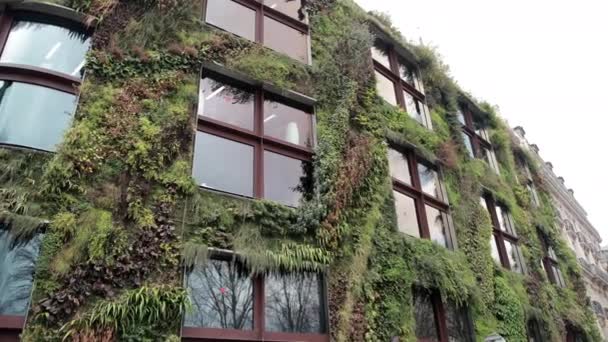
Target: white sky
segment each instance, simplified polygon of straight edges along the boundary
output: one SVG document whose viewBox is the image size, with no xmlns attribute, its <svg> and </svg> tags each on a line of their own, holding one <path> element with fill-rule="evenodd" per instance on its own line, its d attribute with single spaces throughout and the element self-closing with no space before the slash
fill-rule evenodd
<svg viewBox="0 0 608 342">
<path fill-rule="evenodd" d="M 605 152 L 608 136 L 608 110 L 604 102 L 608 100 L 608 0 L 513 0 L 507 1 L 483 0 L 354 0 L 365 9 L 388 13 L 406 38 L 417 42 L 420 38 L 426 43 L 435 46 L 451 69 L 452 75 L 464 90 L 469 91 L 476 97 L 499 106 L 501 115 L 513 126 L 522 125 L 526 131 L 528 142 L 538 144 L 543 160 L 552 162 L 556 174 L 565 178 L 566 186 L 574 190 L 575 196 L 589 214 L 589 219 L 602 236 L 604 243 L 608 242 L 608 187 L 607 178 L 608 162 Z"/>
</svg>

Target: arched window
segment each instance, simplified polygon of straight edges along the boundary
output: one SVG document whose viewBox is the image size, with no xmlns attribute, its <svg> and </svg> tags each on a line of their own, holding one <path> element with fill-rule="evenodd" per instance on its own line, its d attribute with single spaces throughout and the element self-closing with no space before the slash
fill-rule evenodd
<svg viewBox="0 0 608 342">
<path fill-rule="evenodd" d="M 17 8 L 9 8 L 3 12 L 0 18 L 0 144 L 24 147 L 47 151 L 54 151 L 70 124 L 76 107 L 78 87 L 81 83 L 84 73 L 85 57 L 90 45 L 90 31 L 76 20 L 66 19 L 70 14 L 69 10 L 50 5 L 37 4 L 43 12 L 51 7 L 54 13 L 65 12 L 63 16 L 45 14 Z"/>
</svg>

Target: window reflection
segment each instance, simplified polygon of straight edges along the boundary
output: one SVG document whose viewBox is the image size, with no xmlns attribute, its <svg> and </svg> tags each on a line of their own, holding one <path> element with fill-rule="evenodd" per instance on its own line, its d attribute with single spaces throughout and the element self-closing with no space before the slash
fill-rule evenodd
<svg viewBox="0 0 608 342">
<path fill-rule="evenodd" d="M 26 242 L 14 242 L 10 232 L 0 225 L 0 315 L 8 315 L 23 316 L 27 313 L 33 281 L 36 261 L 38 256 L 39 248 L 42 237 L 41 234 Z"/>
<path fill-rule="evenodd" d="M 388 69 L 391 70 L 389 55 L 388 56 L 388 51 L 384 45 L 379 42 L 376 42 L 372 48 L 372 58 L 376 61 L 384 66 Z"/>
<path fill-rule="evenodd" d="M 201 81 L 199 101 L 198 115 L 207 117 L 227 123 L 244 129 L 253 130 L 254 102 L 254 95 L 251 93 L 214 80 L 210 78 L 205 78 Z"/>
<path fill-rule="evenodd" d="M 463 125 L 466 125 L 466 122 L 464 114 L 460 108 L 458 108 L 456 113 L 458 121 Z"/>
<path fill-rule="evenodd" d="M 420 237 L 420 233 L 414 199 L 410 197 L 400 193 L 396 191 L 393 191 L 399 231 L 415 237 Z"/>
<path fill-rule="evenodd" d="M 416 100 L 413 96 L 408 93 L 403 91 L 405 102 L 406 110 L 409 115 L 421 124 L 425 125 L 425 122 L 423 108 L 420 103 L 420 102 Z"/>
<path fill-rule="evenodd" d="M 265 306 L 266 330 L 276 332 L 320 333 L 324 333 L 324 312 L 322 296 L 321 276 L 311 273 L 294 274 L 278 275 L 275 274 L 267 276 L 265 282 Z"/>
<path fill-rule="evenodd" d="M 223 328 L 249 330 L 253 329 L 253 288 L 251 279 L 234 263 L 226 261 L 209 260 L 207 265 L 195 267 L 187 276 L 187 286 L 193 310 L 186 312 L 184 325 L 188 327 Z"/>
<path fill-rule="evenodd" d="M 457 307 L 454 303 L 448 301 L 446 309 L 446 315 L 448 338 L 448 342 L 467 342 L 472 341 L 472 337 L 469 331 L 468 321 L 467 317 L 468 317 L 466 308 L 461 308 Z"/>
<path fill-rule="evenodd" d="M 275 201 L 283 204 L 295 207 L 298 206 L 303 193 L 307 193 L 310 181 L 309 178 L 310 174 L 308 169 L 311 163 L 268 151 L 264 151 L 264 198 Z"/>
<path fill-rule="evenodd" d="M 264 45 L 276 51 L 286 54 L 292 58 L 304 63 L 308 63 L 308 39 L 307 34 L 301 32 L 264 15 Z"/>
<path fill-rule="evenodd" d="M 0 58 L 0 62 L 9 63 L 24 64 L 52 70 L 78 77 L 82 77 L 85 63 L 85 56 L 90 46 L 90 38 L 86 35 L 62 27 L 38 22 L 18 20 L 14 22 L 9 34 L 7 41 Z"/>
<path fill-rule="evenodd" d="M 256 14 L 255 10 L 249 8 L 230 0 L 225 0 L 223 1 L 217 0 L 207 1 L 206 18 L 206 22 L 210 24 L 247 39 L 255 41 Z"/>
<path fill-rule="evenodd" d="M 390 173 L 392 177 L 404 183 L 411 185 L 411 176 L 408 163 L 408 160 L 406 156 L 398 151 L 390 148 L 388 150 L 388 157 Z"/>
<path fill-rule="evenodd" d="M 461 133 L 465 148 L 470 158 L 475 158 L 474 150 L 473 149 L 473 145 L 471 139 L 468 135 L 463 132 L 461 132 Z"/>
<path fill-rule="evenodd" d="M 496 238 L 493 234 L 491 237 L 491 255 L 494 260 L 498 263 L 501 264 L 500 255 L 496 241 Z"/>
<path fill-rule="evenodd" d="M 515 231 L 513 226 L 512 226 L 508 211 L 498 204 L 496 207 L 496 213 L 497 215 L 500 228 L 502 230 L 515 235 Z"/>
<path fill-rule="evenodd" d="M 70 125 L 76 106 L 76 96 L 52 89 L 34 85 L 9 81 L 0 81 L 0 143 L 23 146 L 50 151 L 54 151 L 61 140 L 64 133 Z"/>
<path fill-rule="evenodd" d="M 301 18 L 300 13 L 301 8 L 302 10 L 301 0 L 264 0 L 264 4 L 268 7 L 283 13 L 291 17 L 306 22 L 306 14 L 304 11 L 304 19 Z"/>
<path fill-rule="evenodd" d="M 438 173 L 434 170 L 424 165 L 425 164 L 418 163 L 418 171 L 423 192 L 432 196 L 439 199 L 443 200 L 439 178 Z"/>
<path fill-rule="evenodd" d="M 417 88 L 417 82 L 415 73 L 413 69 L 406 60 L 400 57 L 398 58 L 399 62 L 399 71 L 401 79 L 402 79 L 409 84 Z"/>
<path fill-rule="evenodd" d="M 439 341 L 438 329 L 431 298 L 428 294 L 421 292 L 416 292 L 414 296 L 415 336 L 418 340 L 429 341 Z"/>
<path fill-rule="evenodd" d="M 394 83 L 389 79 L 382 74 L 375 70 L 376 80 L 376 88 L 379 96 L 381 97 L 390 104 L 395 106 L 397 105 L 397 101 L 395 92 Z"/>
<path fill-rule="evenodd" d="M 519 273 L 523 273 L 523 267 L 521 263 L 520 253 L 519 248 L 516 244 L 508 240 L 505 240 L 505 244 L 506 252 L 511 270 Z"/>
<path fill-rule="evenodd" d="M 313 147 L 312 124 L 312 115 L 301 110 L 275 101 L 266 100 L 264 103 L 264 135 L 276 138 L 294 144 L 309 147 Z"/>
<path fill-rule="evenodd" d="M 436 208 L 426 205 L 426 212 L 430 235 L 430 239 L 436 243 L 444 247 L 448 247 L 447 240 L 447 216 Z"/>
<path fill-rule="evenodd" d="M 253 146 L 237 142 L 206 133 L 198 131 L 196 135 L 194 159 L 193 171 L 193 175 L 195 179 L 200 186 L 251 197 L 253 196 Z"/>
</svg>

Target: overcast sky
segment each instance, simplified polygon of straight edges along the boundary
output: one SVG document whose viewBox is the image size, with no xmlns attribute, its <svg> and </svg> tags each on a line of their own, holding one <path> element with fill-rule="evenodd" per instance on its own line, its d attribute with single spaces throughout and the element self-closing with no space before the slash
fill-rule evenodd
<svg viewBox="0 0 608 342">
<path fill-rule="evenodd" d="M 520 125 L 525 128 L 529 142 L 537 144 L 544 160 L 552 162 L 556 174 L 565 178 L 566 186 L 573 189 L 576 197 L 588 213 L 589 219 L 602 236 L 605 245 L 608 241 L 608 194 L 607 169 L 608 110 L 605 103 L 608 99 L 608 0 L 513 0 L 507 1 L 485 0 L 354 0 L 365 9 L 388 13 L 406 38 L 415 41 L 421 39 L 426 43 L 437 47 L 461 87 L 478 98 L 499 106 L 501 115 L 513 127 Z"/>
</svg>

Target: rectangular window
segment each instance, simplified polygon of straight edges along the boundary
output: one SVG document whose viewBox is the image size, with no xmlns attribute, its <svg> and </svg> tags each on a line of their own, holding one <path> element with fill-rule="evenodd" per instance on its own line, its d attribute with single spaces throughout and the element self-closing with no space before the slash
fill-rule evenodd
<svg viewBox="0 0 608 342">
<path fill-rule="evenodd" d="M 559 265 L 556 254 L 547 235 L 539 228 L 537 228 L 537 232 L 541 245 L 543 252 L 543 258 L 541 262 L 541 265 L 545 271 L 550 282 L 560 287 L 565 288 L 566 284 L 561 271 Z"/>
<path fill-rule="evenodd" d="M 183 338 L 216 338 L 229 336 L 243 340 L 325 340 L 327 331 L 326 304 L 324 276 L 316 273 L 274 273 L 253 275 L 231 256 L 225 255 L 225 259 L 210 259 L 205 266 L 195 266 L 187 274 L 186 283 L 193 310 L 187 313 L 184 321 Z"/>
<path fill-rule="evenodd" d="M 28 241 L 15 241 L 14 237 L 8 229 L 0 224 L 0 318 L 3 316 L 25 316 L 28 310 L 36 263 L 38 256 L 42 236 L 38 235 Z"/>
<path fill-rule="evenodd" d="M 455 241 L 453 227 L 449 212 L 449 206 L 446 194 L 437 169 L 430 164 L 419 160 L 412 152 L 401 152 L 394 148 L 389 147 L 388 152 L 389 168 L 393 183 L 395 206 L 397 217 L 398 230 L 412 236 L 430 239 L 440 245 L 451 249 L 455 249 Z"/>
<path fill-rule="evenodd" d="M 474 342 L 474 336 L 470 316 L 466 307 L 459 307 L 449 301 L 446 303 L 441 300 L 440 295 L 436 292 L 428 292 L 424 290 L 414 290 L 413 300 L 414 306 L 415 332 L 417 341 L 450 342 Z"/>
<path fill-rule="evenodd" d="M 221 29 L 235 34 L 246 39 L 260 43 L 267 47 L 306 64 L 310 64 L 309 49 L 309 29 L 305 15 L 301 17 L 302 4 L 300 0 L 267 0 L 263 1 L 253 0 L 206 0 L 205 21 L 209 24 Z"/>
<path fill-rule="evenodd" d="M 534 185 L 532 181 L 531 181 L 526 184 L 526 187 L 530 195 L 530 198 L 532 206 L 535 207 L 535 208 L 540 206 L 540 200 L 538 194 Z"/>
<path fill-rule="evenodd" d="M 314 142 L 313 128 L 314 119 L 310 109 L 279 96 L 232 81 L 207 70 L 205 77 L 201 80 L 198 115 L 199 123 L 196 136 L 193 166 L 193 175 L 200 186 L 220 191 L 248 197 L 269 199 L 290 206 L 298 206 L 302 197 L 310 192 L 312 169 L 311 164 Z"/>
<path fill-rule="evenodd" d="M 493 235 L 490 242 L 492 257 L 504 267 L 513 271 L 524 274 L 526 273 L 526 268 L 522 254 L 518 245 L 519 238 L 516 234 L 516 230 L 511 215 L 505 207 L 497 203 L 492 196 L 481 197 L 480 203 L 488 211 L 493 227 Z"/>
<path fill-rule="evenodd" d="M 371 53 L 375 68 L 376 82 L 376 87 L 378 95 L 391 105 L 401 107 L 415 120 L 427 128 L 432 129 L 432 121 L 425 102 L 425 96 L 422 87 L 422 83 L 415 67 L 404 58 L 398 55 L 393 47 L 377 39 L 371 49 Z"/>
<path fill-rule="evenodd" d="M 485 123 L 480 122 L 477 118 L 474 117 L 472 112 L 467 105 L 462 104 L 456 111 L 457 120 L 462 124 L 462 135 L 466 150 L 471 158 L 478 158 L 484 160 L 491 169 L 498 174 L 500 174 L 499 164 L 491 144 Z"/>
</svg>

